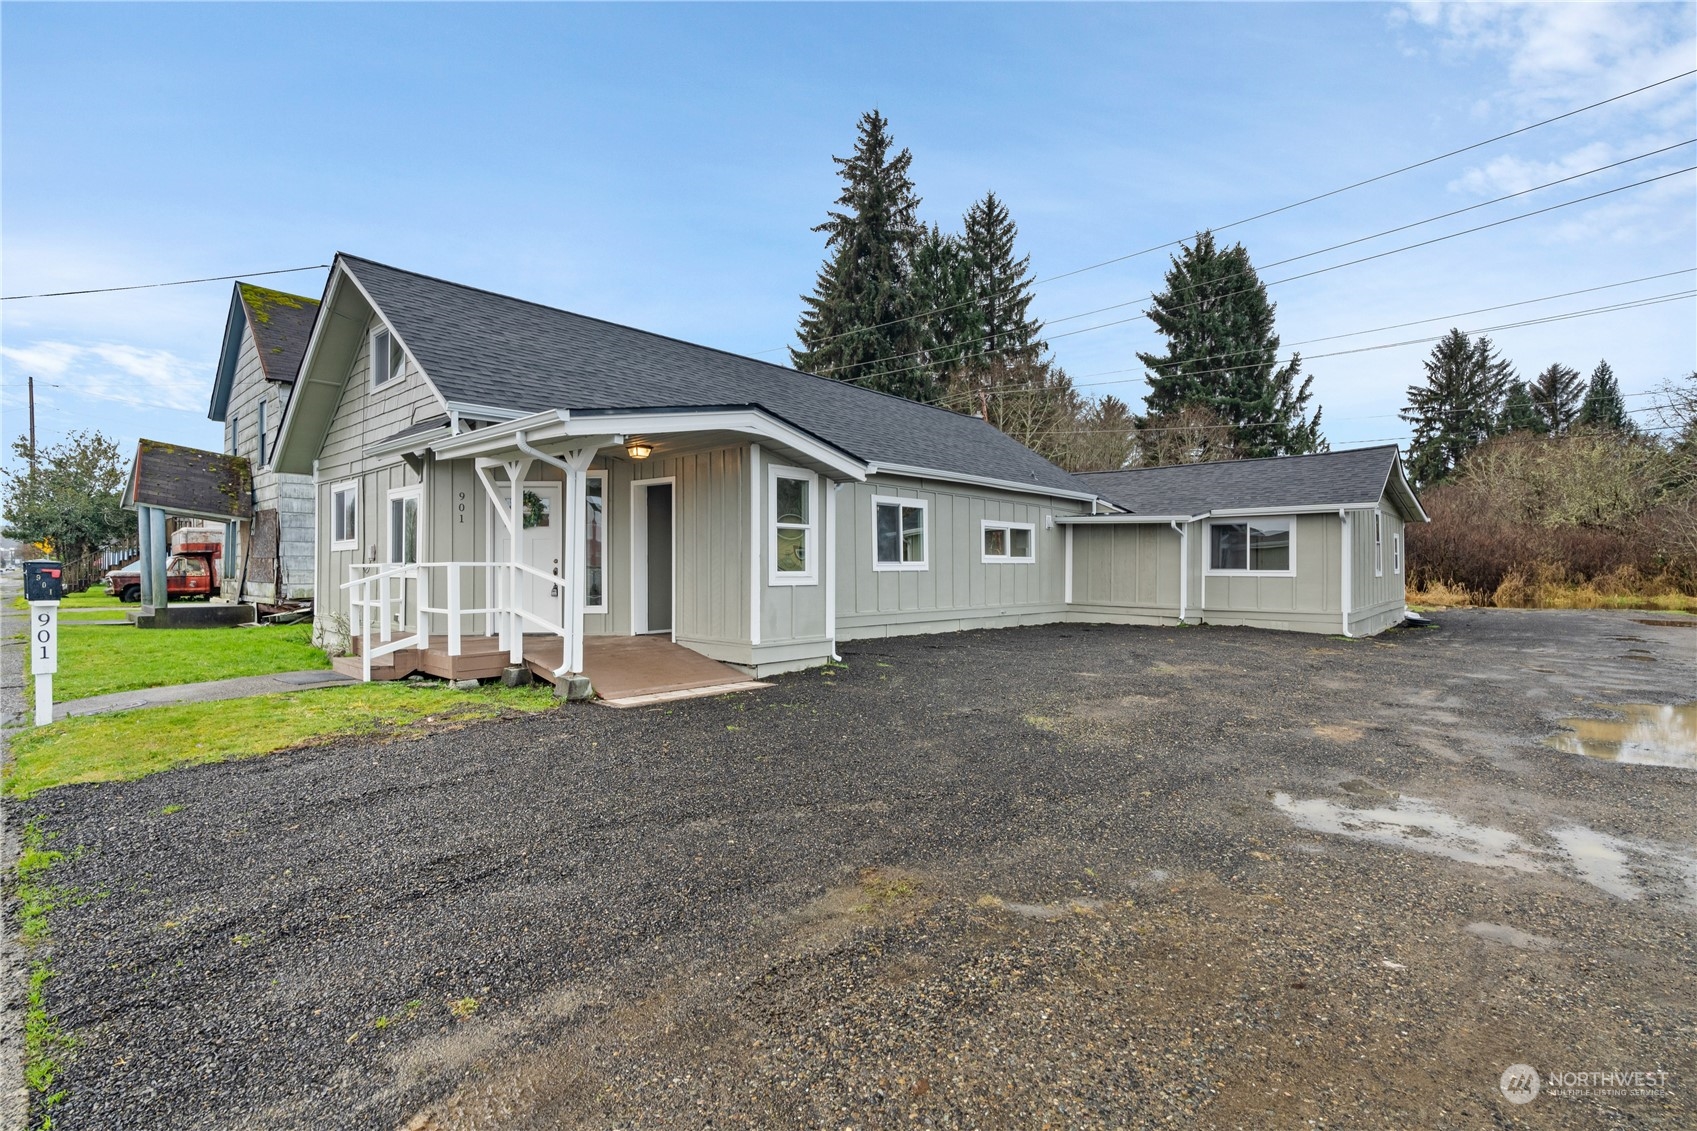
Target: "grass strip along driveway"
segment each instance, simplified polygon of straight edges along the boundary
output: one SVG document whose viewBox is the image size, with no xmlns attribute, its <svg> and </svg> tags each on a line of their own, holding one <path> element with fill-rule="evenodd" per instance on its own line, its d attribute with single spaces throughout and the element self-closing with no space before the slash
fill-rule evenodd
<svg viewBox="0 0 1697 1131">
<path fill-rule="evenodd" d="M 54 683 L 54 702 L 65 702 L 108 693 L 290 671 L 323 670 L 331 666 L 328 656 L 311 643 L 311 624 L 241 628 L 178 629 L 139 629 L 132 626 L 97 626 L 61 622 L 58 671 Z"/>
<path fill-rule="evenodd" d="M 72 783 L 126 781 L 176 767 L 251 757 L 306 744 L 359 735 L 405 735 L 434 727 L 454 727 L 508 713 L 547 710 L 558 704 L 550 688 L 539 686 L 515 689 L 492 686 L 461 692 L 435 682 L 359 684 L 240 699 L 149 708 L 66 720 L 17 734 L 11 740 L 12 759 L 6 770 L 4 792 L 23 799 L 41 790 Z"/>
</svg>

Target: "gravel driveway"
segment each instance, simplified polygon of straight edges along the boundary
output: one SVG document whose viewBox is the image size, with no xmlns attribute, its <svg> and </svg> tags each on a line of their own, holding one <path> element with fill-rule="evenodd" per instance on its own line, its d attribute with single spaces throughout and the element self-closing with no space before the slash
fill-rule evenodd
<svg viewBox="0 0 1697 1131">
<path fill-rule="evenodd" d="M 767 691 L 636 711 L 579 708 L 384 744 L 360 741 L 111 785 L 53 790 L 20 807 L 78 851 L 53 876 L 93 898 L 54 914 L 53 1009 L 80 1040 L 53 1127 L 1073 1127 L 1184 1124 L 1212 1127 L 1692 1127 L 1697 1113 L 1697 771 L 1596 761 L 1541 746 L 1563 715 L 1603 713 L 1602 702 L 1674 703 L 1697 697 L 1697 628 L 1639 623 L 1667 616 L 1489 610 L 1440 614 L 1441 628 L 1357 641 L 1241 630 L 1042 627 L 847 645 L 844 669 L 782 677 Z M 1545 1094 L 1510 1104 L 1498 1077 L 1519 1061 L 1549 1073 L 1666 1072 L 1650 1096 Z"/>
</svg>

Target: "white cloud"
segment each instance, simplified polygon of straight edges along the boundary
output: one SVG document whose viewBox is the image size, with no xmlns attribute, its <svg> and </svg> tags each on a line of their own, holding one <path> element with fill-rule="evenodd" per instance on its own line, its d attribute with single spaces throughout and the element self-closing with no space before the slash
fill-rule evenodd
<svg viewBox="0 0 1697 1131">
<path fill-rule="evenodd" d="M 0 347 L 0 354 L 8 363 L 8 386 L 19 384 L 21 376 L 32 375 L 40 379 L 51 378 L 69 400 L 88 398 L 110 401 L 140 409 L 162 409 L 185 412 L 204 412 L 211 387 L 195 366 L 167 350 L 146 348 L 120 343 L 104 343 L 86 346 L 59 341 L 42 341 L 19 347 Z"/>
</svg>

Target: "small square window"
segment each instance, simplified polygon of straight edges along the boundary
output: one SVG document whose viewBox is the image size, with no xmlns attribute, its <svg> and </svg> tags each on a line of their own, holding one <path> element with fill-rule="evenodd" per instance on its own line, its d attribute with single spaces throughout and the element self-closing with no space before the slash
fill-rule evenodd
<svg viewBox="0 0 1697 1131">
<path fill-rule="evenodd" d="M 1025 564 L 1035 562 L 1035 527 L 1031 524 L 985 521 L 982 526 L 982 562 L 987 563 Z"/>
<path fill-rule="evenodd" d="M 874 498 L 874 569 L 879 570 L 921 570 L 927 568 L 927 525 L 928 503 L 922 500 L 891 498 Z"/>
</svg>

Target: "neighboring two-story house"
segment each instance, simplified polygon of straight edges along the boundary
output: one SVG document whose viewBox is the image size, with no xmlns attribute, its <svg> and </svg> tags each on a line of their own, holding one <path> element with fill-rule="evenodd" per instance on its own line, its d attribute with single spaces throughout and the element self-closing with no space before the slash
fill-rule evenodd
<svg viewBox="0 0 1697 1131">
<path fill-rule="evenodd" d="M 281 473 L 273 466 L 279 429 L 320 305 L 318 300 L 239 282 L 234 287 L 208 417 L 224 424 L 224 453 L 245 457 L 253 470 L 253 519 L 244 528 L 238 560 L 230 566 L 244 599 L 267 605 L 309 602 L 314 594 L 314 495 L 311 475 Z"/>
</svg>

